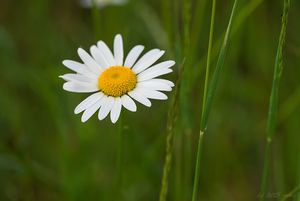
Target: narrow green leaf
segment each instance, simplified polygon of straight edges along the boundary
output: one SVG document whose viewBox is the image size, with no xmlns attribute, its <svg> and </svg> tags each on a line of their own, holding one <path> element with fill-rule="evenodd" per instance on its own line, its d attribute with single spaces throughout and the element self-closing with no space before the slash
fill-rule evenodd
<svg viewBox="0 0 300 201">
<path fill-rule="evenodd" d="M 272 139 L 275 132 L 278 104 L 279 85 L 283 67 L 283 49 L 285 42 L 286 30 L 288 19 L 288 14 L 290 6 L 290 0 L 284 0 L 284 5 L 282 19 L 282 23 L 278 46 L 275 61 L 273 80 L 270 98 L 269 107 L 267 126 L 267 131 L 266 146 L 264 160 L 264 165 L 261 186 L 260 195 L 260 200 L 263 201 L 267 199 L 268 184 L 267 183 L 269 175 L 269 168 L 271 148 Z"/>
<path fill-rule="evenodd" d="M 228 25 L 226 31 L 222 46 L 221 47 L 216 67 L 211 80 L 207 90 L 208 77 L 210 60 L 211 48 L 212 44 L 211 44 L 213 28 L 214 22 L 213 23 L 215 12 L 215 0 L 213 1 L 212 12 L 210 34 L 210 39 L 208 51 L 207 65 L 206 76 L 204 91 L 203 107 L 200 126 L 199 139 L 198 145 L 196 162 L 194 180 L 194 185 L 193 190 L 192 201 L 197 201 L 197 194 L 199 189 L 200 165 L 202 153 L 202 149 L 203 139 L 206 129 L 209 115 L 216 90 L 224 64 L 226 55 L 228 48 L 229 38 L 232 27 L 232 22 L 235 15 L 238 0 L 235 0 L 233 6 L 230 17 Z"/>
</svg>

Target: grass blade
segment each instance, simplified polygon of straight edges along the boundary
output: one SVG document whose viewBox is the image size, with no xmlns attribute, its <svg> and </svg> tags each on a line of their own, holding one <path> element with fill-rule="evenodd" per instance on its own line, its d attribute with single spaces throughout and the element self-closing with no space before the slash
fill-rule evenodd
<svg viewBox="0 0 300 201">
<path fill-rule="evenodd" d="M 174 93 L 174 96 L 172 100 L 171 106 L 169 110 L 168 117 L 167 128 L 166 149 L 166 153 L 163 171 L 163 175 L 161 183 L 161 189 L 159 199 L 159 201 L 165 201 L 167 197 L 168 187 L 169 173 L 170 173 L 173 155 L 174 135 L 174 129 L 177 118 L 178 112 L 179 96 L 181 81 L 182 76 L 184 68 L 184 60 L 181 66 L 179 74 L 177 81 L 176 86 Z"/>
<path fill-rule="evenodd" d="M 282 23 L 278 46 L 276 56 L 274 70 L 272 87 L 270 99 L 268 116 L 267 127 L 267 131 L 266 144 L 264 162 L 263 174 L 262 178 L 260 194 L 260 200 L 262 201 L 266 200 L 266 195 L 268 187 L 267 182 L 269 175 L 269 167 L 271 148 L 272 139 L 275 132 L 277 112 L 278 108 L 278 101 L 279 85 L 282 72 L 283 68 L 283 49 L 285 42 L 286 30 L 288 18 L 288 14 L 290 6 L 290 0 L 284 0 L 284 5 L 282 19 Z"/>
<path fill-rule="evenodd" d="M 206 132 L 207 122 L 215 93 L 224 64 L 226 54 L 228 49 L 229 37 L 232 27 L 232 21 L 235 15 L 238 0 L 235 0 L 233 6 L 230 17 L 221 49 L 219 55 L 215 70 L 212 79 L 208 87 L 209 88 L 204 90 L 204 100 L 202 113 L 201 118 L 199 137 L 197 152 L 196 163 L 195 168 L 194 183 L 193 190 L 192 201 L 196 201 L 197 199 L 197 195 L 199 188 L 200 166 L 201 159 L 202 153 L 202 148 L 204 133 Z M 214 4 L 213 2 L 212 10 L 212 14 L 213 16 L 215 12 L 214 9 Z M 208 52 L 210 56 L 211 47 L 209 47 Z M 209 61 L 207 61 L 207 65 L 209 68 Z M 211 26 L 210 32 L 212 32 L 212 28 Z M 211 20 L 215 19 L 212 16 Z M 212 33 L 210 33 L 210 38 L 212 35 Z M 205 80 L 206 84 L 209 82 Z M 206 77 L 208 80 L 208 75 Z M 209 56 L 208 60 L 210 60 Z M 207 72 L 208 74 L 208 69 Z"/>
<path fill-rule="evenodd" d="M 241 26 L 253 13 L 263 2 L 263 0 L 253 0 L 245 5 L 243 8 L 241 8 L 235 19 L 237 19 L 236 20 L 233 25 L 231 33 L 232 33 L 232 36 L 236 34 L 241 28 Z M 215 40 L 213 47 L 212 46 L 211 59 L 214 60 L 218 55 L 218 51 L 221 46 L 222 42 L 223 37 L 224 39 L 225 33 L 223 33 L 219 38 Z M 193 86 L 197 83 L 197 79 L 202 72 L 203 72 L 204 68 L 196 68 L 194 72 L 190 78 L 191 80 L 189 85 Z M 207 55 L 204 55 L 198 62 L 197 60 L 195 66 L 205 66 L 205 62 L 207 58 Z M 194 48 L 190 48 L 192 49 L 192 53 L 194 52 Z M 191 45 L 195 44 L 195 42 L 194 41 Z"/>
</svg>

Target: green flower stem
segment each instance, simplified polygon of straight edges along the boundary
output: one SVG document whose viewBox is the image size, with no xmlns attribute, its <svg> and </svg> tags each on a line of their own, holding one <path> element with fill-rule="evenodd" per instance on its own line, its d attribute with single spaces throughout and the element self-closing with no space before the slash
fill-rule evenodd
<svg viewBox="0 0 300 201">
<path fill-rule="evenodd" d="M 211 81 L 209 87 L 208 84 L 209 70 L 210 60 L 210 56 L 207 59 L 206 79 L 205 82 L 206 86 L 204 88 L 203 108 L 201 118 L 199 137 L 197 152 L 195 169 L 194 180 L 193 192 L 192 197 L 192 201 L 196 201 L 199 188 L 200 166 L 202 153 L 203 141 L 204 135 L 206 131 L 207 123 L 213 100 L 215 93 L 219 80 L 224 64 L 225 58 L 228 48 L 229 37 L 232 27 L 232 21 L 235 15 L 238 0 L 235 0 L 233 6 L 231 13 L 229 22 L 226 31 L 222 46 L 221 47 L 218 59 L 214 73 Z M 210 55 L 211 51 L 212 42 L 213 30 L 212 26 L 214 25 L 215 5 L 215 0 L 213 1 L 212 12 L 211 22 L 210 35 L 208 53 Z"/>
<path fill-rule="evenodd" d="M 123 163 L 123 152 L 124 142 L 123 123 L 123 114 L 120 115 L 119 123 L 117 141 L 117 150 L 116 165 L 116 169 L 115 188 L 115 195 L 117 198 L 117 200 L 122 200 L 122 181 L 123 173 L 122 175 Z"/>
<path fill-rule="evenodd" d="M 274 70 L 273 81 L 270 99 L 268 116 L 267 127 L 266 147 L 265 149 L 264 164 L 262 180 L 261 185 L 260 196 L 260 200 L 263 201 L 267 199 L 265 195 L 266 195 L 268 188 L 267 182 L 269 175 L 269 165 L 270 161 L 271 147 L 273 136 L 275 132 L 277 112 L 278 108 L 278 101 L 279 85 L 282 72 L 283 68 L 283 49 L 285 42 L 286 30 L 288 18 L 288 14 L 290 6 L 290 0 L 284 0 L 284 5 L 282 19 L 282 23 L 278 46 L 276 56 Z"/>
</svg>

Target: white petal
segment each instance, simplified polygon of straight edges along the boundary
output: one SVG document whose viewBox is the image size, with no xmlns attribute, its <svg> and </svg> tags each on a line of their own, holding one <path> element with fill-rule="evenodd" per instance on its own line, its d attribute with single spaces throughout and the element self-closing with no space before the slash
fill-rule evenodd
<svg viewBox="0 0 300 201">
<path fill-rule="evenodd" d="M 124 94 L 121 98 L 122 104 L 125 108 L 129 110 L 129 111 L 136 112 L 137 108 L 136 104 L 135 103 L 129 96 L 125 95 Z"/>
<path fill-rule="evenodd" d="M 98 48 L 97 46 L 93 45 L 90 49 L 90 51 L 92 55 L 95 60 L 100 66 L 102 69 L 103 70 L 110 66 L 103 54 Z"/>
<path fill-rule="evenodd" d="M 93 83 L 97 82 L 97 80 L 95 79 L 90 78 L 86 76 L 80 74 L 76 74 L 68 73 L 70 74 L 65 74 L 60 76 L 58 76 L 66 81 L 80 82 Z"/>
<path fill-rule="evenodd" d="M 153 99 L 161 100 L 165 100 L 169 98 L 164 94 L 161 92 L 157 91 L 144 88 L 137 88 L 134 90 L 138 93 L 142 94 L 148 98 Z"/>
<path fill-rule="evenodd" d="M 137 87 L 145 88 L 159 91 L 170 91 L 173 89 L 167 84 L 153 79 L 151 80 L 140 82 L 137 84 Z"/>
<path fill-rule="evenodd" d="M 167 61 L 165 61 L 157 64 L 151 67 L 140 73 L 141 77 L 144 74 L 152 73 L 163 70 L 163 69 L 167 69 L 171 67 L 175 64 L 175 62 L 171 60 Z"/>
<path fill-rule="evenodd" d="M 70 92 L 83 93 L 94 92 L 99 90 L 97 86 L 98 85 L 89 84 L 82 82 L 66 82 L 65 84 L 64 82 L 63 89 Z"/>
<path fill-rule="evenodd" d="M 95 93 L 91 95 L 85 99 L 75 108 L 74 113 L 77 114 L 78 114 L 85 110 L 95 103 L 103 97 L 105 95 L 101 92 L 96 92 L 98 93 Z"/>
<path fill-rule="evenodd" d="M 159 52 L 160 54 L 160 50 L 158 49 L 153 49 L 149 51 L 144 54 L 135 64 L 132 68 L 134 70 L 138 68 L 140 68 L 141 64 L 145 63 L 145 62 L 153 57 L 153 56 L 158 54 Z"/>
<path fill-rule="evenodd" d="M 132 91 L 127 93 L 132 97 L 132 98 L 144 105 L 148 107 L 152 106 L 151 105 L 151 104 L 150 100 L 146 98 L 143 94 L 136 92 L 136 89 Z"/>
<path fill-rule="evenodd" d="M 108 47 L 103 41 L 99 41 L 97 44 L 97 45 L 99 49 L 103 54 L 109 65 L 110 66 L 115 66 L 116 64 L 115 60 L 111 51 Z"/>
<path fill-rule="evenodd" d="M 142 57 L 133 68 L 132 68 L 134 72 L 138 74 L 139 73 L 146 69 L 157 61 L 165 52 L 166 51 L 155 51 L 151 52 L 151 50 L 148 56 L 147 54 L 147 58 L 145 54 L 144 56 L 146 57 Z"/>
<path fill-rule="evenodd" d="M 170 86 L 170 87 L 174 87 L 176 85 L 174 83 L 168 80 L 164 79 L 150 79 L 154 81 L 154 80 L 158 82 L 161 82 Z"/>
<path fill-rule="evenodd" d="M 118 98 L 115 98 L 115 100 L 113 108 L 111 109 L 110 116 L 112 123 L 116 123 L 116 122 L 118 119 L 120 115 L 121 111 L 122 105 L 120 97 L 116 97 Z"/>
<path fill-rule="evenodd" d="M 102 71 L 100 66 L 99 65 L 86 51 L 81 48 L 78 48 L 78 54 L 81 59 L 85 64 L 86 65 L 88 66 L 91 71 L 97 74 L 98 74 Z"/>
<path fill-rule="evenodd" d="M 114 56 L 116 63 L 117 66 L 123 66 L 123 61 L 124 53 L 123 46 L 123 42 L 122 38 L 120 34 L 118 34 L 115 36 L 114 43 Z"/>
<path fill-rule="evenodd" d="M 146 73 L 140 74 L 136 77 L 138 77 L 138 82 L 139 82 L 151 79 L 159 76 L 173 72 L 173 70 L 171 69 L 164 69 L 159 71 L 151 73 Z"/>
<path fill-rule="evenodd" d="M 144 46 L 140 45 L 136 45 L 138 46 L 133 47 L 128 54 L 125 61 L 124 66 L 127 67 L 131 68 L 134 64 L 142 52 L 144 48 Z"/>
<path fill-rule="evenodd" d="M 102 99 L 98 100 L 91 106 L 85 110 L 81 118 L 82 123 L 83 122 L 86 122 L 101 106 L 103 103 L 103 99 L 102 101 L 103 97 Z"/>
<path fill-rule="evenodd" d="M 103 104 L 99 111 L 98 116 L 98 118 L 99 120 L 103 120 L 109 113 L 114 105 L 115 99 L 112 97 L 105 97 L 104 103 Z"/>
<path fill-rule="evenodd" d="M 90 77 L 94 77 L 94 74 L 89 70 L 87 66 L 81 63 L 75 61 L 69 60 L 65 60 L 62 62 L 64 66 L 65 66 L 71 70 L 75 71 L 76 72 Z"/>
</svg>

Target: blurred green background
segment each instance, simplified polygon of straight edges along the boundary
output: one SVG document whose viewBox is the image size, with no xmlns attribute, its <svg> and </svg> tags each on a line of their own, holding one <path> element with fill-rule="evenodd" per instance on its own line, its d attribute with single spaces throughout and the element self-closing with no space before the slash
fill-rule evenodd
<svg viewBox="0 0 300 201">
<path fill-rule="evenodd" d="M 193 0 L 190 7 L 183 6 L 187 0 L 161 1 L 132 0 L 123 6 L 109 6 L 97 11 L 99 15 L 96 29 L 92 17 L 91 10 L 82 8 L 75 0 L 1 0 L 0 7 L 0 201 L 56 201 L 123 200 L 127 201 L 142 200 L 158 200 L 165 150 L 165 141 L 167 114 L 171 101 L 153 101 L 153 105 L 150 109 L 138 104 L 138 113 L 133 113 L 123 110 L 124 140 L 122 147 L 123 151 L 122 179 L 116 194 L 116 165 L 117 153 L 120 148 L 118 134 L 119 124 L 113 125 L 108 119 L 99 122 L 95 116 L 85 124 L 81 123 L 80 116 L 72 114 L 75 106 L 88 95 L 68 93 L 62 90 L 63 81 L 57 76 L 70 72 L 60 63 L 65 59 L 79 60 L 75 50 L 79 47 L 87 49 L 98 40 L 105 40 L 111 48 L 113 38 L 116 33 L 122 33 L 126 52 L 135 44 L 144 44 L 147 50 L 157 47 L 168 51 L 164 59 L 176 59 L 175 73 L 165 77 L 175 82 L 180 64 L 186 58 L 185 67 L 180 96 L 180 111 L 176 127 L 175 145 L 174 150 L 175 154 L 170 181 L 169 200 L 180 201 L 190 200 L 203 91 L 205 62 L 207 49 L 211 2 L 207 0 Z M 205 142 L 200 188 L 200 196 L 203 200 L 218 201 L 234 200 L 251 201 L 258 199 L 259 186 L 261 178 L 267 113 L 273 73 L 273 69 L 280 27 L 283 1 L 279 0 L 240 0 L 236 18 L 234 22 L 229 52 L 209 121 L 208 132 Z M 292 4 L 287 32 L 283 75 L 281 80 L 278 124 L 273 146 L 270 186 L 270 200 L 275 200 L 300 185 L 300 58 L 300 1 L 294 0 Z M 229 0 L 219 1 L 217 3 L 212 69 L 215 63 L 219 45 L 226 27 L 233 1 Z M 294 195 L 290 200 L 297 200 Z M 95 29 L 100 31 L 96 35 Z M 167 94 L 172 97 L 173 92 Z"/>
</svg>

